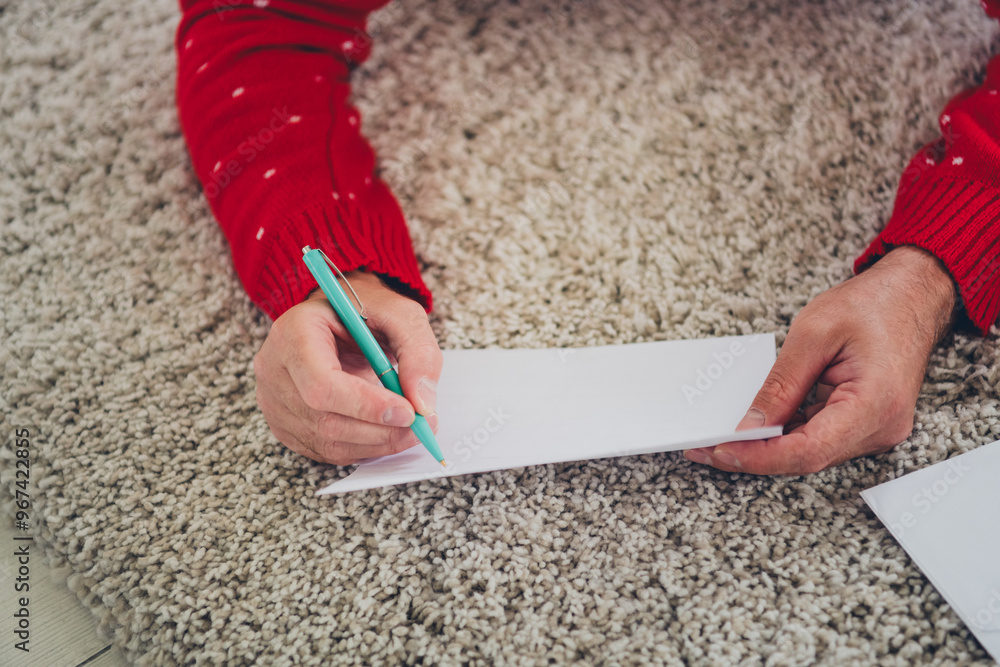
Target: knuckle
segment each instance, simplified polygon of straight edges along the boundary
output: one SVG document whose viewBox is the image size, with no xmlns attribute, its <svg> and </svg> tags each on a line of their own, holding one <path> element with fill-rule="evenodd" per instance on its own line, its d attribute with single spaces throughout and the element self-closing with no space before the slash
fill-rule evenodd
<svg viewBox="0 0 1000 667">
<path fill-rule="evenodd" d="M 357 460 L 350 456 L 349 449 L 350 445 L 333 438 L 329 439 L 317 436 L 313 438 L 309 448 L 314 454 L 313 458 L 322 462 L 340 466 L 350 465 Z"/>
<path fill-rule="evenodd" d="M 398 306 L 398 313 L 394 316 L 396 320 L 404 320 L 407 326 L 415 330 L 422 331 L 430 331 L 430 322 L 427 314 L 422 305 L 415 301 L 409 298 L 405 298 Z"/>
<path fill-rule="evenodd" d="M 889 452 L 896 447 L 896 446 L 900 441 L 893 440 L 874 446 L 870 454 L 875 455 L 880 455 L 885 454 Z"/>
<path fill-rule="evenodd" d="M 826 440 L 814 437 L 811 442 L 799 450 L 795 468 L 798 473 L 804 475 L 817 473 L 825 469 L 838 460 L 838 447 Z"/>
<path fill-rule="evenodd" d="M 894 393 L 886 397 L 886 414 L 894 418 L 898 417 L 905 422 L 908 416 L 911 423 L 915 406 L 915 402 L 909 401 L 907 397 L 901 393 Z"/>
<path fill-rule="evenodd" d="M 269 425 L 274 421 L 278 412 L 280 406 L 280 402 L 276 400 L 274 394 L 266 384 L 258 383 L 255 389 L 255 397 L 257 405 Z"/>
<path fill-rule="evenodd" d="M 330 464 L 343 467 L 353 465 L 360 460 L 348 457 L 334 457 L 324 461 Z"/>
<path fill-rule="evenodd" d="M 268 369 L 264 349 L 263 347 L 253 356 L 253 368 L 254 374 L 258 381 L 258 384 L 266 378 L 268 374 Z"/>
<path fill-rule="evenodd" d="M 280 443 L 294 450 L 295 449 L 289 441 L 290 439 L 279 429 L 275 425 L 271 424 L 270 420 L 267 420 L 269 430 L 273 437 Z"/>
<path fill-rule="evenodd" d="M 820 472 L 829 466 L 828 462 L 823 458 L 812 458 L 807 464 L 803 470 L 804 474 L 814 474 Z"/>
<path fill-rule="evenodd" d="M 404 323 L 407 328 L 428 323 L 427 315 L 422 306 L 411 298 L 396 294 L 392 301 L 386 307 L 373 314 L 373 321 L 379 326 L 391 326 L 397 323 Z"/>
<path fill-rule="evenodd" d="M 887 445 L 886 451 L 909 438 L 913 431 L 914 421 L 913 417 L 910 416 L 899 421 L 892 427 L 888 433 L 890 442 Z"/>
<path fill-rule="evenodd" d="M 431 341 L 419 342 L 413 345 L 410 349 L 418 358 L 423 360 L 424 362 L 437 368 L 443 365 L 443 354 L 436 341 Z"/>
<path fill-rule="evenodd" d="M 887 426 L 884 430 L 885 437 L 891 440 L 893 445 L 905 440 L 912 434 L 914 422 L 915 401 L 910 401 L 905 394 L 895 392 L 885 398 L 885 410 L 883 414 L 888 418 L 883 423 L 887 422 Z"/>
<path fill-rule="evenodd" d="M 334 413 L 324 413 L 317 419 L 316 432 L 321 439 L 329 441 L 336 441 L 344 438 L 348 435 L 345 421 L 342 416 Z"/>
<path fill-rule="evenodd" d="M 415 300 L 405 296 L 402 306 L 403 312 L 409 317 L 420 320 L 427 321 L 427 313 L 421 304 Z"/>
<path fill-rule="evenodd" d="M 819 472 L 826 468 L 828 464 L 828 460 L 825 455 L 815 450 L 810 450 L 801 454 L 796 465 L 796 471 L 800 474 L 806 475 Z"/>
<path fill-rule="evenodd" d="M 267 419 L 269 407 L 269 400 L 263 386 L 259 383 L 258 383 L 255 390 L 255 396 L 258 407 Z"/>
<path fill-rule="evenodd" d="M 274 320 L 266 338 L 264 345 L 266 346 L 269 341 L 281 341 L 296 330 L 294 323 L 297 318 L 297 312 L 295 307 L 293 307 Z"/>
<path fill-rule="evenodd" d="M 775 367 L 767 377 L 758 395 L 758 401 L 766 406 L 778 406 L 787 405 L 794 400 L 793 382 L 780 367 Z"/>
<path fill-rule="evenodd" d="M 346 404 L 338 408 L 338 412 L 343 414 L 369 423 L 382 424 L 382 415 L 393 405 L 381 395 L 376 393 L 378 390 L 373 384 L 370 389 L 366 386 L 363 392 L 352 393 L 348 399 Z"/>
<path fill-rule="evenodd" d="M 310 446 L 276 424 L 268 423 L 269 429 L 276 440 L 290 450 L 298 454 L 314 460 L 319 460 L 319 458 Z"/>
</svg>

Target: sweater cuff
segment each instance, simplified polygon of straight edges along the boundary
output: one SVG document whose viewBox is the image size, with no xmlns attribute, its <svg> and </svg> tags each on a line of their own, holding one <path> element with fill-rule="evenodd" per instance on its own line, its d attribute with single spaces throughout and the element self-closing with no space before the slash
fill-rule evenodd
<svg viewBox="0 0 1000 667">
<path fill-rule="evenodd" d="M 857 260 L 854 267 L 856 273 L 863 271 L 895 246 L 908 245 L 918 246 L 932 253 L 942 261 L 955 281 L 967 315 L 981 333 L 986 335 L 1000 312 L 1000 234 L 997 229 L 1000 218 L 1000 188 L 966 179 L 945 177 L 937 180 L 919 179 L 897 196 L 892 217 L 884 229 Z"/>
<path fill-rule="evenodd" d="M 387 187 L 379 180 L 373 186 L 383 190 L 393 204 L 386 210 L 376 211 L 363 209 L 335 193 L 327 200 L 311 205 L 271 228 L 265 242 L 260 244 L 259 274 L 244 281 L 252 300 L 274 319 L 302 301 L 318 286 L 302 259 L 302 248 L 307 245 L 322 250 L 343 273 L 361 269 L 377 274 L 392 288 L 417 301 L 429 312 L 432 307 L 432 295 L 422 280 L 403 217 Z"/>
</svg>

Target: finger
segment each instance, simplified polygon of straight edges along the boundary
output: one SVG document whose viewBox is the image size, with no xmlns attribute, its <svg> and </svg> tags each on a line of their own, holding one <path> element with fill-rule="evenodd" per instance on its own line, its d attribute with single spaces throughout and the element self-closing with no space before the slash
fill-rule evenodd
<svg viewBox="0 0 1000 667">
<path fill-rule="evenodd" d="M 357 420 L 334 415 L 332 420 L 328 417 L 320 422 L 297 419 L 286 410 L 276 412 L 272 431 L 279 440 L 293 450 L 314 460 L 339 465 L 349 465 L 362 459 L 379 457 L 397 453 L 418 444 L 419 440 L 411 430 L 406 428 L 381 427 Z"/>
<path fill-rule="evenodd" d="M 797 329 L 794 322 L 775 363 L 754 399 L 747 413 L 737 427 L 737 431 L 772 425 L 785 425 L 799 408 L 823 371 L 840 350 L 831 349 L 825 334 L 806 323 Z"/>
<path fill-rule="evenodd" d="M 310 441 L 304 442 L 289 431 L 279 428 L 272 428 L 272 432 L 279 441 L 294 452 L 319 462 L 343 466 L 355 464 L 361 460 L 395 454 L 410 448 L 419 443 L 416 437 L 410 438 L 401 438 L 395 441 L 378 445 L 332 441 Z"/>
<path fill-rule="evenodd" d="M 724 470 L 746 472 L 756 474 L 775 474 L 798 475 L 812 473 L 868 452 L 871 439 L 877 432 L 877 420 L 880 409 L 876 401 L 865 401 L 852 397 L 837 399 L 835 391 L 824 407 L 811 419 L 788 434 L 766 440 L 727 443 L 717 446 L 710 455 L 713 465 Z"/>
<path fill-rule="evenodd" d="M 315 452 L 304 444 L 293 434 L 279 426 L 271 426 L 270 429 L 275 438 L 283 445 L 294 452 L 298 454 L 314 460 L 326 463 L 334 463 L 331 461 L 325 461 Z"/>
<path fill-rule="evenodd" d="M 292 436 L 294 440 L 313 451 L 320 451 L 314 443 L 347 442 L 364 446 L 392 444 L 408 438 L 417 438 L 409 428 L 379 425 L 335 413 L 312 410 L 302 402 L 288 373 L 282 369 L 285 381 L 276 384 L 270 392 L 262 392 L 258 384 L 258 401 L 270 424 L 276 425 Z"/>
<path fill-rule="evenodd" d="M 347 463 L 333 460 L 318 453 L 315 443 L 320 441 L 315 428 L 317 421 L 313 415 L 317 414 L 303 404 L 286 372 L 287 382 L 283 384 L 291 388 L 286 391 L 261 392 L 261 384 L 258 384 L 258 402 L 272 432 L 279 441 L 294 451 L 315 460 L 342 465 Z"/>
<path fill-rule="evenodd" d="M 392 442 L 376 445 L 337 441 L 317 443 L 314 449 L 316 459 L 340 465 L 349 465 L 365 459 L 374 458 L 393 455 L 411 448 L 419 444 L 419 440 L 411 433 L 411 437 L 405 437 Z"/>
<path fill-rule="evenodd" d="M 399 427 L 412 425 L 414 417 L 414 410 L 408 401 L 385 388 L 357 377 L 342 370 L 331 333 L 320 320 L 310 322 L 305 326 L 294 331 L 288 345 L 284 347 L 286 354 L 285 365 L 302 402 L 311 410 L 339 414 L 372 423 Z"/>
<path fill-rule="evenodd" d="M 359 445 L 373 446 L 374 445 L 391 444 L 410 437 L 415 438 L 414 432 L 410 428 L 379 425 L 334 413 L 323 413 L 314 411 L 304 423 L 309 427 L 312 435 L 311 439 L 323 442 L 348 442 Z"/>
<path fill-rule="evenodd" d="M 413 301 L 408 300 L 393 308 L 379 318 L 378 327 L 386 338 L 390 350 L 398 360 L 398 372 L 403 392 L 420 414 L 429 415 L 434 413 L 436 406 L 437 383 L 440 377 L 443 361 L 443 356 L 427 317 L 421 306 Z"/>
<path fill-rule="evenodd" d="M 408 428 L 381 427 L 341 416 L 324 413 L 322 419 L 298 417 L 283 404 L 271 405 L 268 416 L 268 424 L 276 438 L 291 449 L 314 460 L 345 466 L 362 458 L 369 458 L 396 453 L 419 443 L 415 434 Z"/>
</svg>

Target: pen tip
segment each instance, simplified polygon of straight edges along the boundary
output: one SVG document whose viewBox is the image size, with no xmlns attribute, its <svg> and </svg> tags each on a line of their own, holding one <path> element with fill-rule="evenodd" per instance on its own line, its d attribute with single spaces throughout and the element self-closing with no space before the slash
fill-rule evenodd
<svg viewBox="0 0 1000 667">
<path fill-rule="evenodd" d="M 446 464 L 445 460 L 442 459 L 440 462 L 443 467 L 447 468 L 447 464 Z"/>
</svg>

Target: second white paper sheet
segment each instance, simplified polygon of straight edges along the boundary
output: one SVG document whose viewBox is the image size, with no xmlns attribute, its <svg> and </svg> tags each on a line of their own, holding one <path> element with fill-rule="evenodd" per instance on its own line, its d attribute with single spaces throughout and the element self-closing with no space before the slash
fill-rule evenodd
<svg viewBox="0 0 1000 667">
<path fill-rule="evenodd" d="M 552 463 L 661 452 L 776 436 L 782 432 L 781 426 L 734 433 L 776 359 L 773 334 L 583 348 L 444 351 L 444 369 L 438 387 L 439 443 L 449 467 L 444 468 L 420 445 L 399 454 L 365 461 L 349 476 L 320 489 L 319 494 L 348 492 L 442 477 Z"/>
<path fill-rule="evenodd" d="M 1000 520 L 997 515 L 1000 499 L 1000 440 L 861 492 L 863 498 L 993 658 L 1000 662 Z"/>
</svg>

